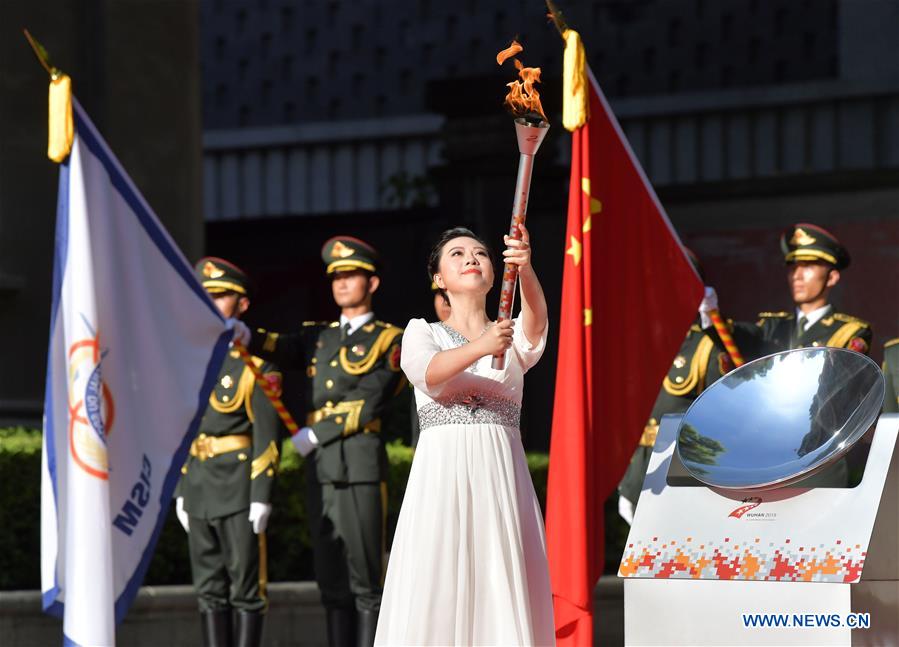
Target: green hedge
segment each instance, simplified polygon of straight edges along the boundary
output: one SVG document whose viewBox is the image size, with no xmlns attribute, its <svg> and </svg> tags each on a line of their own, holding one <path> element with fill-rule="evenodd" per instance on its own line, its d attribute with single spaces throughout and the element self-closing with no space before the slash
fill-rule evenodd
<svg viewBox="0 0 899 647">
<path fill-rule="evenodd" d="M 41 468 L 41 434 L 37 431 L 20 428 L 0 428 L 0 589 L 40 589 L 40 490 Z"/>
<path fill-rule="evenodd" d="M 0 590 L 40 589 L 40 481 L 41 435 L 39 431 L 17 428 L 0 429 Z M 295 452 L 290 442 L 284 442 L 280 472 L 273 495 L 274 512 L 270 520 L 268 535 L 269 579 L 275 581 L 312 579 L 312 559 L 305 510 L 304 462 Z M 175 518 L 173 506 L 161 534 L 145 583 L 158 585 L 190 583 L 190 572 L 186 535 Z M 388 534 L 392 535 L 412 460 L 412 449 L 396 440 L 388 444 L 389 472 Z M 627 533 L 627 526 L 618 518 L 616 504 L 611 498 L 606 506 L 606 571 L 615 573 Z M 545 503 L 548 456 L 541 453 L 528 453 L 527 459 L 541 507 Z"/>
</svg>

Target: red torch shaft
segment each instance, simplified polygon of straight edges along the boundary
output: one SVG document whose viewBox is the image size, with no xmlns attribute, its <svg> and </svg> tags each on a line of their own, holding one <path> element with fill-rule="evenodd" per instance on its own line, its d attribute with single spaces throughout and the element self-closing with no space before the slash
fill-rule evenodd
<svg viewBox="0 0 899 647">
<path fill-rule="evenodd" d="M 509 235 L 513 239 L 520 240 L 521 236 L 519 225 L 525 222 L 530 188 L 534 157 L 548 129 L 546 122 L 541 122 L 539 126 L 533 126 L 521 119 L 515 121 L 520 154 L 515 194 L 513 204 Z M 517 265 L 506 263 L 504 268 L 497 321 L 511 319 L 518 276 Z M 492 366 L 495 370 L 502 370 L 505 365 L 505 354 L 493 357 Z"/>
<path fill-rule="evenodd" d="M 525 222 L 534 156 L 521 153 L 519 163 L 517 181 L 509 233 L 510 237 L 516 240 L 520 240 L 521 236 L 519 225 Z M 511 319 L 514 302 L 518 276 L 518 268 L 515 264 L 505 263 L 502 284 L 500 295 L 497 321 Z M 497 370 L 503 370 L 505 355 L 493 357 L 493 368 Z"/>
</svg>

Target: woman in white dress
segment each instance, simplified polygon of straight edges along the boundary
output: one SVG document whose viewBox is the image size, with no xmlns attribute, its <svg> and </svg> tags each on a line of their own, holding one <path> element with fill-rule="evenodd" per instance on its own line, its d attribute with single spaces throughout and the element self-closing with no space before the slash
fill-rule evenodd
<svg viewBox="0 0 899 647">
<path fill-rule="evenodd" d="M 543 523 L 520 438 L 519 421 L 524 373 L 537 362 L 544 350 L 547 331 L 547 307 L 541 286 L 532 267 L 528 231 L 521 225 L 522 241 L 507 238 L 504 259 L 519 268 L 521 313 L 515 320 L 492 324 L 485 310 L 485 299 L 494 282 L 494 271 L 488 247 L 468 229 L 457 228 L 444 233 L 429 258 L 429 273 L 451 303 L 451 314 L 445 323 L 428 323 L 423 319 L 412 319 L 404 331 L 401 366 L 414 387 L 421 431 L 390 555 L 375 645 L 554 645 L 554 634 L 551 593 Z M 491 357 L 506 352 L 505 369 L 492 370 Z"/>
</svg>

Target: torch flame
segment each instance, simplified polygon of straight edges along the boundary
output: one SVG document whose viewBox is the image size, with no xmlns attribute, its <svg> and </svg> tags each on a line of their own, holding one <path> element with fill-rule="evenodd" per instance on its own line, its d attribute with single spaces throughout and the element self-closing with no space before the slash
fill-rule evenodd
<svg viewBox="0 0 899 647">
<path fill-rule="evenodd" d="M 520 80 L 513 81 L 507 84 L 509 91 L 504 100 L 504 105 L 517 117 L 522 117 L 530 113 L 539 115 L 544 121 L 548 121 L 543 110 L 539 94 L 533 84 L 540 82 L 541 68 L 524 67 L 517 58 L 513 58 L 514 63 L 519 72 Z M 499 52 L 496 57 L 497 63 L 501 65 L 510 58 L 521 52 L 523 48 L 517 41 L 513 40 L 509 47 Z"/>
<path fill-rule="evenodd" d="M 497 64 L 501 65 L 509 58 L 514 56 L 523 51 L 523 47 L 515 40 L 513 40 L 509 47 L 499 52 L 496 57 Z"/>
</svg>

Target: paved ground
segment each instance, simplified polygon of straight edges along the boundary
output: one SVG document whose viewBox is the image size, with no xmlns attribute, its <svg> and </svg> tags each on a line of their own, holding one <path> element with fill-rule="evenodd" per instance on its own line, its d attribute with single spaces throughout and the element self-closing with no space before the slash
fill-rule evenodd
<svg viewBox="0 0 899 647">
<path fill-rule="evenodd" d="M 117 640 L 118 647 L 195 647 L 200 644 L 200 631 L 194 595 L 191 586 L 142 587 L 134 605 L 119 630 Z M 324 614 L 316 587 L 312 582 L 271 583 L 269 588 L 270 606 L 266 623 L 263 643 L 265 647 L 303 647 L 322 646 L 326 644 Z M 40 612 L 40 593 L 36 591 L 2 591 L 0 597 L 0 641 L 4 647 L 41 647 L 61 644 L 61 622 Z M 595 644 L 605 647 L 616 647 L 623 644 L 623 585 L 616 576 L 602 577 L 594 596 L 596 608 Z"/>
</svg>

